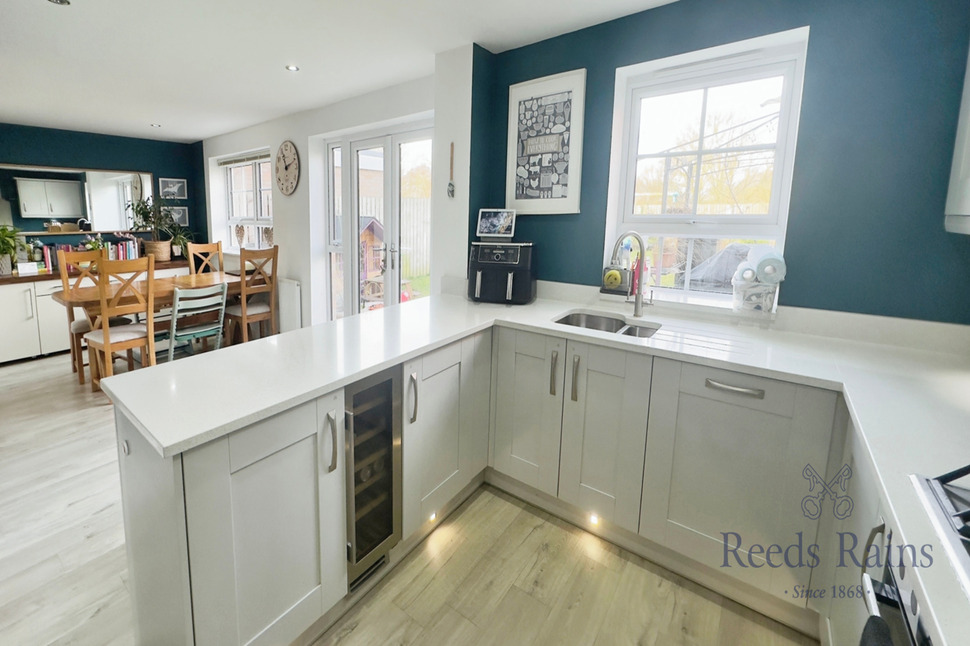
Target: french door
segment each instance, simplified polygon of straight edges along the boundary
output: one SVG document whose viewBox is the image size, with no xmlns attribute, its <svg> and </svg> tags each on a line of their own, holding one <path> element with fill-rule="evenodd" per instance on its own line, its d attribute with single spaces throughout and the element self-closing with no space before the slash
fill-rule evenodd
<svg viewBox="0 0 970 646">
<path fill-rule="evenodd" d="M 342 139 L 328 144 L 329 205 L 330 317 L 334 318 L 427 296 L 430 290 L 431 129 L 375 137 Z"/>
</svg>

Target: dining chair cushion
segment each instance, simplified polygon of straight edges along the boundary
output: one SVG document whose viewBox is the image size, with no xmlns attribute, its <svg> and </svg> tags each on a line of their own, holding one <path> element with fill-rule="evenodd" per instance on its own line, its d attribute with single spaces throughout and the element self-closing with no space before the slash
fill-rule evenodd
<svg viewBox="0 0 970 646">
<path fill-rule="evenodd" d="M 147 335 L 147 325 L 139 323 L 135 324 L 124 325 L 116 327 L 110 326 L 110 336 L 112 343 L 120 343 L 146 337 Z M 89 341 L 93 341 L 97 343 L 103 343 L 103 330 L 99 329 L 86 333 L 84 338 Z"/>
<path fill-rule="evenodd" d="M 91 331 L 91 323 L 86 319 L 75 319 L 71 324 L 70 330 L 72 334 L 83 334 Z M 126 317 L 112 317 L 109 321 L 109 327 L 116 327 L 131 324 L 132 320 Z"/>
<path fill-rule="evenodd" d="M 250 315 L 265 313 L 270 311 L 270 307 L 268 303 L 256 301 L 258 302 L 252 302 L 247 305 L 247 314 Z M 233 315 L 238 317 L 242 317 L 242 311 L 241 304 L 240 304 L 226 306 L 226 314 Z"/>
</svg>

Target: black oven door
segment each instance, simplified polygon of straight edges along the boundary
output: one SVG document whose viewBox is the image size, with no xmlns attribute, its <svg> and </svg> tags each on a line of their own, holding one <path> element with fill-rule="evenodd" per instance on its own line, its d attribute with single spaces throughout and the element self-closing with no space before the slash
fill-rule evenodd
<svg viewBox="0 0 970 646">
<path fill-rule="evenodd" d="M 861 575 L 864 601 L 870 615 L 860 638 L 860 646 L 932 646 L 922 626 L 912 593 L 900 586 L 892 556 L 888 556 L 874 579 L 867 571 L 869 560 L 864 561 Z M 892 555 L 893 532 L 882 523 L 871 531 L 863 554 L 868 557 L 878 538 L 882 535 L 880 554 Z"/>
<path fill-rule="evenodd" d="M 898 595 L 892 585 L 877 581 L 873 581 L 868 574 L 863 574 L 863 587 L 870 615 L 860 640 L 860 646 L 915 646 L 915 642 L 912 640 L 905 616 L 898 599 Z"/>
</svg>

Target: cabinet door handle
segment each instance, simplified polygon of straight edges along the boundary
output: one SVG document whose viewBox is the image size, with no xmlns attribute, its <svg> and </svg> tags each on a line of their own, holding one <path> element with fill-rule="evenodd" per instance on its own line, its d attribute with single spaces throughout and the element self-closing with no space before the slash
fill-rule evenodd
<svg viewBox="0 0 970 646">
<path fill-rule="evenodd" d="M 863 553 L 863 560 L 861 572 L 861 577 L 863 581 L 867 573 L 868 565 L 868 556 L 871 549 L 875 543 L 877 536 L 881 535 L 886 536 L 886 527 L 885 522 L 881 516 L 880 518 L 880 524 L 872 528 L 868 537 Z"/>
<path fill-rule="evenodd" d="M 338 456 L 337 435 L 335 411 L 331 411 L 327 413 L 327 422 L 330 426 L 332 445 L 331 458 L 331 462 L 328 468 L 328 473 L 335 471 L 337 467 Z"/>
<path fill-rule="evenodd" d="M 578 382 L 580 363 L 580 356 L 574 354 L 572 370 L 572 378 L 571 397 L 572 401 L 578 401 Z"/>
<path fill-rule="evenodd" d="M 355 468 L 356 464 L 354 450 L 355 431 L 354 426 L 354 413 L 345 410 L 345 425 L 346 467 L 345 471 L 347 484 L 346 489 L 347 500 L 346 511 L 347 516 L 346 525 L 348 539 L 347 546 L 349 563 L 357 563 L 357 533 L 355 529 L 356 520 L 355 515 L 356 504 L 355 499 Z"/>
<path fill-rule="evenodd" d="M 756 389 L 730 385 L 707 378 L 705 381 L 705 387 L 713 389 L 750 397 L 758 399 L 764 399 L 766 392 L 762 389 Z"/>
<path fill-rule="evenodd" d="M 416 423 L 418 414 L 418 380 L 416 371 L 410 374 L 409 381 L 413 391 L 413 403 L 412 414 L 410 418 L 410 423 Z"/>
<path fill-rule="evenodd" d="M 34 310 L 33 303 L 30 290 L 29 289 L 24 292 L 27 309 L 29 313 L 27 319 L 33 319 L 35 315 Z"/>
<path fill-rule="evenodd" d="M 551 356 L 550 383 L 549 394 L 552 396 L 556 396 L 556 377 L 559 353 L 557 351 L 553 351 Z"/>
</svg>

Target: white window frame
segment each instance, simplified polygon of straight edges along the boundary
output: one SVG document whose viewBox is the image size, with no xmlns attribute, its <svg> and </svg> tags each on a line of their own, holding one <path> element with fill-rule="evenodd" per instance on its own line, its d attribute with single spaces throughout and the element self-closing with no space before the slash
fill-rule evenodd
<svg viewBox="0 0 970 646">
<path fill-rule="evenodd" d="M 252 155 L 237 161 L 224 161 L 219 165 L 224 174 L 226 201 L 226 236 L 225 245 L 228 249 L 236 251 L 240 249 L 233 230 L 236 225 L 263 227 L 273 227 L 273 217 L 262 215 L 262 207 L 261 193 L 268 188 L 262 186 L 258 165 L 262 163 L 271 163 L 271 156 L 268 150 L 264 154 Z M 254 177 L 254 207 L 255 217 L 238 217 L 233 214 L 232 183 L 231 174 L 232 168 L 251 166 Z M 271 201 L 273 198 L 272 178 L 268 189 Z"/>
<path fill-rule="evenodd" d="M 672 57 L 617 68 L 616 76 L 606 232 L 604 244 L 604 266 L 608 264 L 616 238 L 625 231 L 633 230 L 645 237 L 715 238 L 720 239 L 750 238 L 774 240 L 776 250 L 783 252 L 787 227 L 809 28 L 804 27 Z M 781 74 L 786 75 L 779 122 L 771 200 L 768 215 L 633 215 L 633 207 L 641 99 L 649 97 Z M 686 287 L 682 290 L 658 289 L 658 292 L 672 292 L 677 300 L 694 301 Z M 698 294 L 695 301 L 711 304 L 711 294 Z"/>
</svg>

